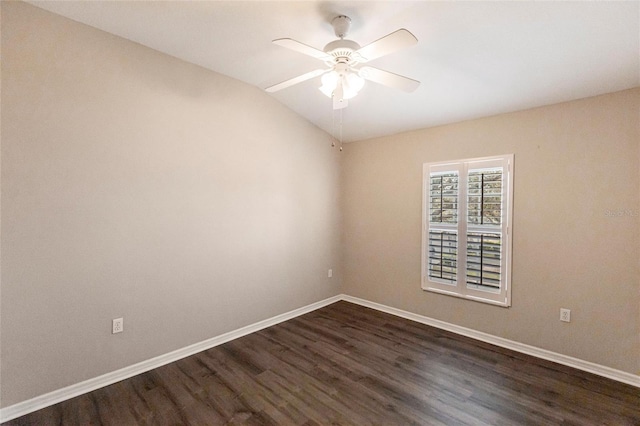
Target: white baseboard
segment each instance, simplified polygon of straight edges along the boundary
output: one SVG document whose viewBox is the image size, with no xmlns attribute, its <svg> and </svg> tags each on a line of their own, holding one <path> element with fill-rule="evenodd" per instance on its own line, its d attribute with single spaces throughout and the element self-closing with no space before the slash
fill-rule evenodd
<svg viewBox="0 0 640 426">
<path fill-rule="evenodd" d="M 212 338 L 124 368 L 95 378 L 91 379 L 0 409 L 0 422 L 5 422 L 38 410 L 151 370 L 260 330 L 318 309 L 341 300 L 353 303 L 458 334 L 495 345 L 578 369 L 634 386 L 640 387 L 640 376 L 517 342 L 406 311 L 344 294 L 341 294 L 273 317 Z"/>
<path fill-rule="evenodd" d="M 0 409 L 0 422 L 5 422 L 38 410 L 126 379 L 192 355 L 252 333 L 310 312 L 336 302 L 342 299 L 342 295 L 338 295 L 270 318 L 215 337 L 121 369 L 63 388 L 48 393 L 23 402 Z"/>
<path fill-rule="evenodd" d="M 410 320 L 448 331 L 511 350 L 554 362 L 638 387 L 640 387 L 640 376 L 576 358 L 539 348 L 496 336 L 424 316 L 348 295 L 341 295 L 341 300 L 347 301 Z"/>
</svg>

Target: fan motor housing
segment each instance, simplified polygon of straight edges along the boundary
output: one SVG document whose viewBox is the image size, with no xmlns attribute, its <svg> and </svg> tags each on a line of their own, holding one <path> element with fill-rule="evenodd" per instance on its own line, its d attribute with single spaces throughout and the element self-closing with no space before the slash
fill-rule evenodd
<svg viewBox="0 0 640 426">
<path fill-rule="evenodd" d="M 353 52 L 358 50 L 361 46 L 356 42 L 351 40 L 342 39 L 336 40 L 329 43 L 324 47 L 324 52 L 333 57 L 337 59 L 340 59 L 348 61 L 351 60 L 351 56 Z"/>
</svg>

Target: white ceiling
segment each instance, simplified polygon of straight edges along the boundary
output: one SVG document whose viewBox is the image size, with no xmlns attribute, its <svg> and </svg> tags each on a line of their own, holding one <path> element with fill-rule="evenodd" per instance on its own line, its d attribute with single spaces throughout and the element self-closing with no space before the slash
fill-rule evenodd
<svg viewBox="0 0 640 426">
<path fill-rule="evenodd" d="M 640 86 L 640 2 L 538 2 L 316 1 L 29 1 L 35 5 L 258 87 L 263 88 L 322 66 L 321 62 L 271 43 L 272 39 L 289 37 L 320 49 L 335 37 L 329 22 L 337 14 L 346 14 L 353 20 L 349 38 L 365 45 L 399 28 L 406 28 L 419 39 L 417 45 L 371 62 L 370 65 L 420 80 L 423 84 L 414 92 L 408 94 L 369 82 L 343 112 L 343 137 L 346 142 L 519 110 Z M 333 112 L 331 100 L 320 93 L 318 77 L 270 95 L 327 132 L 338 135 L 339 112 Z"/>
</svg>

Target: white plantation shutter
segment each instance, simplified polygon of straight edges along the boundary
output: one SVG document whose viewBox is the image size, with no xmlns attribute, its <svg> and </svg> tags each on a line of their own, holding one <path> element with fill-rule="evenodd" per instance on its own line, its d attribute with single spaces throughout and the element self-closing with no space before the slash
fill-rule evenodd
<svg viewBox="0 0 640 426">
<path fill-rule="evenodd" d="M 467 207 L 468 211 L 467 218 L 469 224 L 480 225 L 498 225 L 501 223 L 503 194 L 502 191 L 502 168 L 495 168 L 484 170 L 470 170 L 468 173 Z"/>
<path fill-rule="evenodd" d="M 480 290 L 493 291 L 499 291 L 501 287 L 501 257 L 502 247 L 501 243 L 502 239 L 501 234 L 485 233 L 467 233 L 467 240 L 466 263 L 466 282 L 468 287 Z"/>
<path fill-rule="evenodd" d="M 433 223 L 448 223 L 453 224 L 457 223 L 458 215 L 458 183 L 459 177 L 457 172 L 449 172 L 447 173 L 436 173 L 430 176 L 430 190 L 429 194 L 430 204 L 430 221 Z"/>
<path fill-rule="evenodd" d="M 448 231 L 429 230 L 429 250 L 428 259 L 429 269 L 428 274 L 430 278 L 443 280 L 452 283 L 457 282 L 457 233 Z"/>
<path fill-rule="evenodd" d="M 457 227 L 459 216 L 460 172 L 446 164 L 444 167 L 435 167 L 429 175 L 427 192 L 428 202 L 428 218 L 429 224 L 428 228 L 426 261 L 428 270 L 427 274 L 430 279 L 444 284 L 457 285 L 458 265 L 458 232 Z"/>
<path fill-rule="evenodd" d="M 511 240 L 509 233 L 509 224 L 511 220 L 512 178 L 512 155 L 498 157 L 467 160 L 451 163 L 424 164 L 424 191 L 425 199 L 423 214 L 425 224 L 423 234 L 423 289 L 506 306 L 510 305 L 510 274 Z"/>
<path fill-rule="evenodd" d="M 466 267 L 466 288 L 489 292 L 499 293 L 502 287 L 503 256 L 502 219 L 504 201 L 504 164 L 498 160 L 483 160 L 470 163 L 467 169 L 467 216 Z"/>
</svg>

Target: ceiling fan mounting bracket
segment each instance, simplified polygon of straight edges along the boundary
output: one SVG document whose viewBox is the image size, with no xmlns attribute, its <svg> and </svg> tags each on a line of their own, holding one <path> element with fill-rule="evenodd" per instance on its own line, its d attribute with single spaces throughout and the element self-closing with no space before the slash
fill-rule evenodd
<svg viewBox="0 0 640 426">
<path fill-rule="evenodd" d="M 332 27 L 333 25 L 334 31 L 336 36 L 342 39 L 348 34 L 351 24 L 351 20 L 348 16 L 344 15 L 337 15 L 331 22 Z"/>
</svg>

